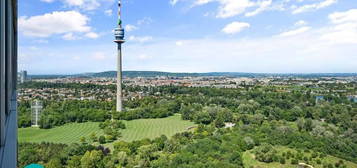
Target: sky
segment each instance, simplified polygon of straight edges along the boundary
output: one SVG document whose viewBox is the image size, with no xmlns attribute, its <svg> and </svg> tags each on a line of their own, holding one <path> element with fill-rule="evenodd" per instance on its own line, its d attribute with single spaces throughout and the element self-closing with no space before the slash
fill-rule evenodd
<svg viewBox="0 0 357 168">
<path fill-rule="evenodd" d="M 123 45 L 123 70 L 182 72 L 245 72 L 268 73 L 357 73 L 357 4 L 355 0 L 122 0 L 122 20 L 126 33 L 125 37 L 126 41 Z M 19 70 L 27 70 L 29 74 L 70 74 L 116 70 L 116 47 L 113 30 L 117 25 L 117 0 L 19 0 Z"/>
</svg>

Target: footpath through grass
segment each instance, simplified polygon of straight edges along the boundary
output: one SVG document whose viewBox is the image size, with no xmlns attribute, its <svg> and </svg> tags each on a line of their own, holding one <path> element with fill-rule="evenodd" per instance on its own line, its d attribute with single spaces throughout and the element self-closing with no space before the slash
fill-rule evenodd
<svg viewBox="0 0 357 168">
<path fill-rule="evenodd" d="M 98 136 L 103 134 L 102 130 L 99 129 L 99 122 L 88 122 L 86 123 L 73 123 L 58 127 L 50 129 L 28 128 L 19 128 L 18 132 L 19 142 L 32 142 L 37 143 L 44 142 L 63 143 L 67 144 L 74 143 L 79 143 L 81 137 L 89 137 L 91 133 L 95 132 Z M 129 141 L 138 140 L 146 138 L 150 138 L 151 139 L 162 135 L 171 136 L 179 132 L 186 131 L 188 127 L 194 126 L 195 124 L 189 121 L 181 120 L 181 115 L 175 115 L 170 117 L 158 119 L 143 119 L 128 121 L 124 121 L 127 128 L 121 131 L 122 133 L 122 138 L 119 140 Z"/>
</svg>

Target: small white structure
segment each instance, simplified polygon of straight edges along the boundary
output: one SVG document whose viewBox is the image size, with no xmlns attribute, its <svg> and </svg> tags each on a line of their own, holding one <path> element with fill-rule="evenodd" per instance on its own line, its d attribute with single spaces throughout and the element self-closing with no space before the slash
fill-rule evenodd
<svg viewBox="0 0 357 168">
<path fill-rule="evenodd" d="M 228 122 L 230 123 L 225 123 L 225 128 L 231 128 L 235 126 L 237 124 L 233 123 L 232 123 Z"/>
<path fill-rule="evenodd" d="M 39 123 L 40 117 L 43 107 L 42 102 L 41 102 L 37 100 L 33 101 L 35 102 L 32 102 L 31 109 L 31 117 L 32 117 L 31 119 L 32 127 L 39 127 Z"/>
</svg>

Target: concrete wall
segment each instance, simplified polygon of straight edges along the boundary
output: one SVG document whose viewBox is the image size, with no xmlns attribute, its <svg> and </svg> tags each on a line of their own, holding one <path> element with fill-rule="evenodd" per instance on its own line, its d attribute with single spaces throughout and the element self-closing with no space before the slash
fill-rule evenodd
<svg viewBox="0 0 357 168">
<path fill-rule="evenodd" d="M 0 0 L 0 168 L 15 168 L 17 164 L 17 113 L 16 109 L 17 107 L 16 97 L 17 63 L 17 0 Z"/>
</svg>

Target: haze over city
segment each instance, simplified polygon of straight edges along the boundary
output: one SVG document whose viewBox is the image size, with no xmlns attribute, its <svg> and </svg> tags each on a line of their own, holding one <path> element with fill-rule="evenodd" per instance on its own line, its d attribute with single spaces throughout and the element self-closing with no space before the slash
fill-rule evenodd
<svg viewBox="0 0 357 168">
<path fill-rule="evenodd" d="M 244 0 L 159 0 L 153 1 L 125 0 L 123 14 L 124 26 L 126 30 L 126 42 L 123 49 L 123 70 L 151 70 L 175 72 L 258 72 L 281 73 L 315 73 L 319 72 L 346 73 L 356 72 L 357 63 L 356 59 L 357 47 L 357 4 L 350 0 L 283 0 L 279 1 L 267 0 L 260 1 Z M 96 72 L 116 69 L 116 51 L 113 32 L 117 13 L 115 0 L 19 0 L 19 69 L 25 69 L 34 74 L 71 74 L 85 72 Z"/>
</svg>

